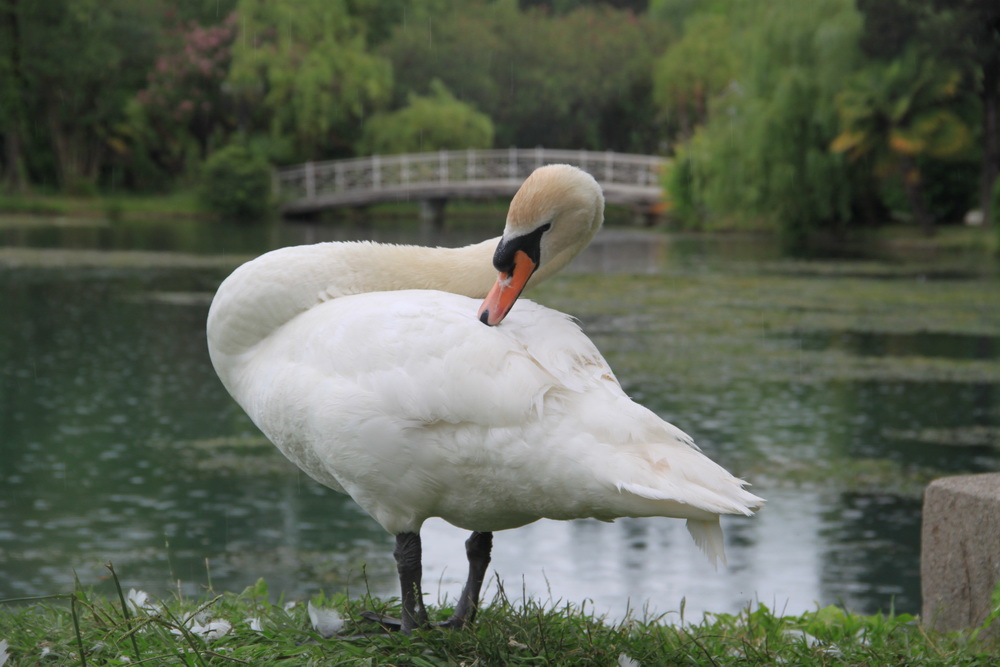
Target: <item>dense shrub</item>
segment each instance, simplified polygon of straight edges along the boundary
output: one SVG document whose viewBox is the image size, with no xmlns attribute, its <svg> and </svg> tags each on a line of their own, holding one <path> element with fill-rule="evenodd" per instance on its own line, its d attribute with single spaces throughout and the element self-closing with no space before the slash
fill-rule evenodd
<svg viewBox="0 0 1000 667">
<path fill-rule="evenodd" d="M 271 211 L 271 168 L 265 160 L 240 144 L 232 144 L 214 153 L 206 160 L 199 189 L 201 200 L 208 209 L 224 218 L 245 221 L 259 220 Z"/>
<path fill-rule="evenodd" d="M 687 150 L 681 148 L 670 165 L 664 173 L 662 181 L 670 203 L 670 218 L 680 226 L 687 228 L 698 228 L 701 222 L 697 203 L 697 190 L 695 186 L 695 179 L 694 166 Z"/>
<path fill-rule="evenodd" d="M 411 95 L 407 106 L 394 112 L 373 114 L 366 122 L 363 133 L 355 148 L 360 155 L 405 153 L 452 149 L 458 150 L 470 148 L 486 149 L 493 147 L 494 133 L 493 123 L 488 116 L 478 111 L 471 105 L 459 100 L 437 79 L 431 82 L 430 94 L 426 96 Z"/>
</svg>

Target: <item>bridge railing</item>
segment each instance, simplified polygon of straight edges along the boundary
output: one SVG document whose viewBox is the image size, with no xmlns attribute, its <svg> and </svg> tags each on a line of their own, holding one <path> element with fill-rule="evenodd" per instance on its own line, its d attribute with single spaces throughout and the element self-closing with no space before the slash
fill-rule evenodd
<svg viewBox="0 0 1000 667">
<path fill-rule="evenodd" d="M 355 193 L 403 189 L 414 193 L 457 184 L 518 185 L 536 168 L 545 164 L 564 163 L 575 165 L 589 172 L 605 187 L 654 188 L 659 186 L 660 171 L 665 163 L 665 159 L 654 156 L 607 152 L 579 151 L 538 148 L 532 149 L 511 148 L 496 150 L 470 150 L 379 156 L 310 163 L 277 169 L 274 178 L 275 193 L 284 202 L 335 198 Z"/>
</svg>

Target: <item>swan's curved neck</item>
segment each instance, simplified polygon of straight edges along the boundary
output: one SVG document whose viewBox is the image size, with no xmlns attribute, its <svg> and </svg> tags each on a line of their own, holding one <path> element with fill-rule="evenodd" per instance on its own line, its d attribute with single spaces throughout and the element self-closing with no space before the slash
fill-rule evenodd
<svg viewBox="0 0 1000 667">
<path fill-rule="evenodd" d="M 379 244 L 367 242 L 325 243 L 279 249 L 261 256 L 241 266 L 222 283 L 212 303 L 207 326 L 209 347 L 214 361 L 219 354 L 237 355 L 249 350 L 287 322 L 321 302 L 351 294 L 408 289 L 434 289 L 482 299 L 487 293 L 498 275 L 490 262 L 499 238 L 461 248 L 437 248 Z"/>
</svg>

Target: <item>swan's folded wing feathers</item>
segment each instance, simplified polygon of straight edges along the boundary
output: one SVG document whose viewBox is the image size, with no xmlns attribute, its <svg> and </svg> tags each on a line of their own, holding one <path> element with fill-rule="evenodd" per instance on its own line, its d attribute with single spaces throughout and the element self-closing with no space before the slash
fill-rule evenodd
<svg viewBox="0 0 1000 667">
<path fill-rule="evenodd" d="M 518 304 L 507 318 L 510 327 L 507 333 L 520 347 L 519 352 L 531 358 L 534 363 L 551 375 L 559 386 L 574 391 L 583 391 L 597 383 L 609 383 L 620 392 L 620 387 L 611 369 L 597 348 L 583 332 L 575 319 L 560 312 L 549 309 L 530 301 Z"/>
</svg>

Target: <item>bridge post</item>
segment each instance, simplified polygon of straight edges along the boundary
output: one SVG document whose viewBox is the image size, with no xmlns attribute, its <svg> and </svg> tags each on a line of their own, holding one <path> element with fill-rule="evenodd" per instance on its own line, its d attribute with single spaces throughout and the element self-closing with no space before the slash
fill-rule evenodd
<svg viewBox="0 0 1000 667">
<path fill-rule="evenodd" d="M 314 199 L 316 195 L 315 186 L 315 163 L 311 161 L 306 163 L 305 168 L 306 197 L 309 199 Z"/>
<path fill-rule="evenodd" d="M 445 209 L 448 202 L 448 198 L 433 198 L 420 200 L 420 212 L 421 228 L 423 232 L 437 231 L 442 229 L 444 225 L 445 215 Z"/>
</svg>

